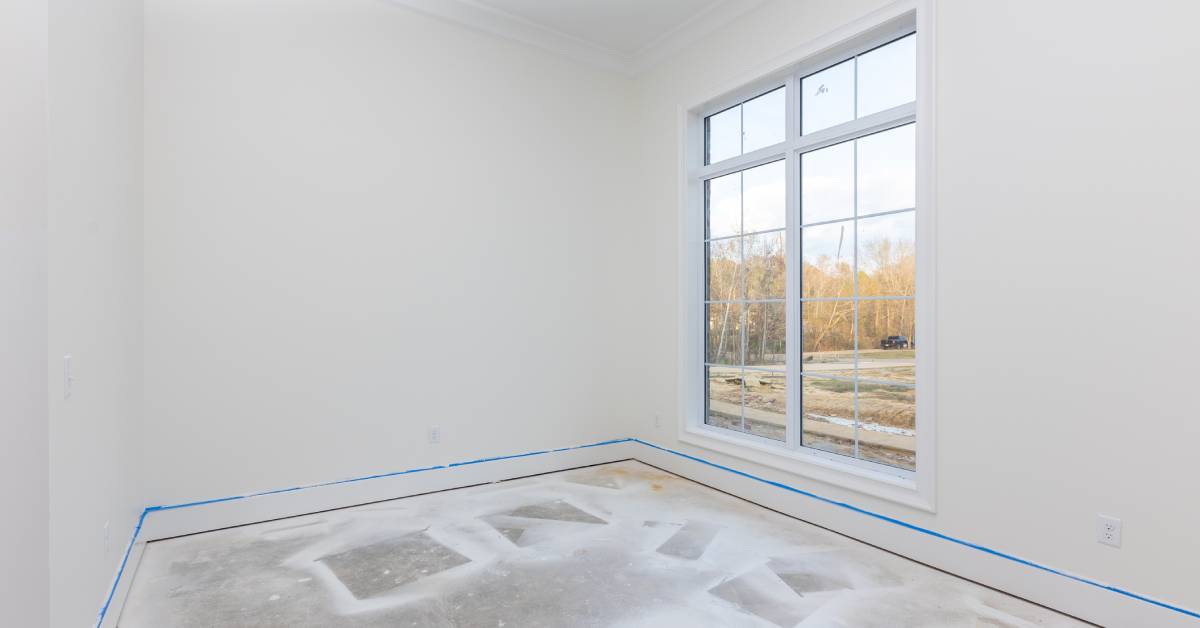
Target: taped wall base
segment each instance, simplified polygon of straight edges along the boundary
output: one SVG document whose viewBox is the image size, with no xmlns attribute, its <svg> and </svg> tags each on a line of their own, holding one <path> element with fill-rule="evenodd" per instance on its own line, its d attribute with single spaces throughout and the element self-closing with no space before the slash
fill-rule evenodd
<svg viewBox="0 0 1200 628">
<path fill-rule="evenodd" d="M 452 464 L 419 470 L 265 493 L 241 498 L 200 503 L 195 507 L 166 507 L 153 512 L 143 527 L 142 536 L 149 541 L 257 522 L 433 492 L 633 458 L 637 445 L 628 439 L 593 445 Z"/>
<path fill-rule="evenodd" d="M 1031 562 L 885 517 L 817 496 L 784 484 L 711 462 L 702 458 L 640 441 L 635 459 L 772 509 L 970 580 L 1102 626 L 1143 626 L 1200 628 L 1200 618 L 1193 611 L 1155 601 L 1089 580 L 1053 571 Z"/>
<path fill-rule="evenodd" d="M 96 626 L 114 627 L 145 542 L 292 516 L 598 464 L 635 459 L 770 508 L 982 584 L 1092 622 L 1108 626 L 1200 627 L 1200 614 L 1084 578 L 1064 573 L 1035 563 L 823 497 L 788 484 L 749 474 L 684 452 L 671 450 L 637 439 L 621 439 L 585 445 L 477 460 L 185 504 L 149 507 L 143 513 Z"/>
</svg>

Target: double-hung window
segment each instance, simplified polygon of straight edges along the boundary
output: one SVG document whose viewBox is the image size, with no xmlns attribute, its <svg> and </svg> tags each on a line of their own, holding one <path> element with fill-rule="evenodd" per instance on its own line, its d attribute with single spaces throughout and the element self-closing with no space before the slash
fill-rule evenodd
<svg viewBox="0 0 1200 628">
<path fill-rule="evenodd" d="M 837 56 L 806 64 L 695 114 L 704 136 L 688 150 L 702 150 L 688 176 L 693 198 L 685 209 L 703 215 L 702 245 L 703 264 L 690 267 L 702 289 L 692 320 L 701 326 L 695 342 L 703 347 L 692 374 L 701 381 L 686 388 L 703 398 L 689 405 L 703 413 L 691 419 L 693 429 L 904 477 L 916 469 L 917 360 L 922 346 L 917 330 L 917 266 L 916 31 L 893 30 L 857 44 Z"/>
</svg>

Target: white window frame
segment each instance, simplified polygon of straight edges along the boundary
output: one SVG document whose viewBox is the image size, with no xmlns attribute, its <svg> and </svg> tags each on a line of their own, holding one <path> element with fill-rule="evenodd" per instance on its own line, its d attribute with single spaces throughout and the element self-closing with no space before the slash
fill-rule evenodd
<svg viewBox="0 0 1200 628">
<path fill-rule="evenodd" d="M 792 52 L 773 69 L 703 102 L 682 109 L 680 240 L 680 409 L 679 441 L 931 512 L 935 510 L 936 433 L 935 428 L 935 250 L 933 72 L 932 0 L 906 0 L 894 3 Z M 916 369 L 916 471 L 909 471 L 798 445 L 800 419 L 800 344 L 792 332 L 801 329 L 796 273 L 800 267 L 799 237 L 798 160 L 801 153 L 907 124 L 917 122 L 916 247 L 916 337 L 920 339 Z M 709 425 L 705 422 L 704 252 L 705 180 L 782 159 L 787 160 L 787 363 L 788 443 Z M 799 108 L 793 101 L 800 78 L 916 31 L 917 35 L 916 101 L 803 136 L 799 134 Z M 786 141 L 709 165 L 705 164 L 705 118 L 780 86 L 786 86 Z"/>
</svg>

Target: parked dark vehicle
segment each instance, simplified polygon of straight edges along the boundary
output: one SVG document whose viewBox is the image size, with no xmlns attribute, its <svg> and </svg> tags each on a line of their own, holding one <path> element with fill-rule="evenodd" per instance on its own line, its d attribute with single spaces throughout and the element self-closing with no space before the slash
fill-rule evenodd
<svg viewBox="0 0 1200 628">
<path fill-rule="evenodd" d="M 880 341 L 880 347 L 883 349 L 906 349 L 910 347 L 910 343 L 907 337 L 898 335 L 893 335 L 887 337 Z"/>
</svg>

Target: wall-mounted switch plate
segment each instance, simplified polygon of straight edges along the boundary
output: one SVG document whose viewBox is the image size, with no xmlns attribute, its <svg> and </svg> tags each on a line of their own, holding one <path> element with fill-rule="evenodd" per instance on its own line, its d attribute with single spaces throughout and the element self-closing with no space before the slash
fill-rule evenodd
<svg viewBox="0 0 1200 628">
<path fill-rule="evenodd" d="M 64 364 L 63 369 L 64 384 L 63 391 L 63 399 L 70 399 L 72 392 L 72 384 L 74 380 L 72 369 L 72 356 L 68 354 L 63 357 Z"/>
</svg>

